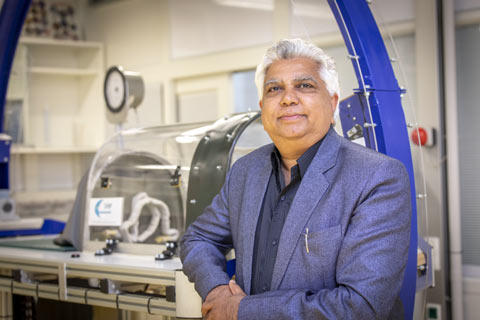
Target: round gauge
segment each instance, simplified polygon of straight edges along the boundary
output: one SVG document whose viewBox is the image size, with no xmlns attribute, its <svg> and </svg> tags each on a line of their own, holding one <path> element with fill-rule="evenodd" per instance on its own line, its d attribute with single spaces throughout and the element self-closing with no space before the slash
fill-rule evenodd
<svg viewBox="0 0 480 320">
<path fill-rule="evenodd" d="M 108 70 L 105 80 L 104 89 L 104 94 L 107 106 L 109 110 L 115 113 L 120 112 L 123 107 L 125 107 L 126 101 L 127 84 L 123 71 L 120 67 L 114 66 Z"/>
<path fill-rule="evenodd" d="M 136 72 L 126 70 L 120 66 L 113 66 L 108 69 L 105 77 L 104 88 L 104 95 L 107 107 L 106 112 L 108 121 L 115 124 L 120 124 L 126 122 L 129 108 L 137 109 L 140 104 L 143 100 L 144 94 L 144 85 L 143 80 L 140 74 Z"/>
</svg>

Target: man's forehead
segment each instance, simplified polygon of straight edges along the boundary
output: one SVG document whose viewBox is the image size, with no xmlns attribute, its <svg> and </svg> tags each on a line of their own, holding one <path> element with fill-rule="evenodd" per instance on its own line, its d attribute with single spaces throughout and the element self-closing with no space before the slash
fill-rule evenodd
<svg viewBox="0 0 480 320">
<path fill-rule="evenodd" d="M 315 74 L 307 74 L 301 73 L 303 74 L 293 74 L 285 79 L 284 77 L 280 77 L 280 78 L 275 76 L 271 77 L 265 79 L 265 84 L 275 83 L 279 83 L 284 81 L 286 80 L 290 80 L 295 82 L 306 81 L 311 81 L 318 82 L 317 78 L 319 77 Z"/>
<path fill-rule="evenodd" d="M 293 80 L 304 80 L 308 78 L 315 79 L 319 78 L 318 72 L 320 67 L 318 63 L 314 60 L 309 58 L 297 58 L 293 59 L 282 59 L 274 61 L 267 69 L 265 75 L 265 83 L 270 82 L 274 80 L 278 81 L 286 79 Z"/>
</svg>

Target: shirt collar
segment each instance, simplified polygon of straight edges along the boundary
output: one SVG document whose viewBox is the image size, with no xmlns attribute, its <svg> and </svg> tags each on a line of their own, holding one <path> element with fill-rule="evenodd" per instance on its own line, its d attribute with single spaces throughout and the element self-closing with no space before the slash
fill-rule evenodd
<svg viewBox="0 0 480 320">
<path fill-rule="evenodd" d="M 299 168 L 301 179 L 304 176 L 308 168 L 316 154 L 321 144 L 324 139 L 324 137 L 318 141 L 306 150 L 298 160 L 297 158 L 297 164 Z M 271 158 L 272 166 L 275 172 L 278 173 L 281 165 L 281 156 L 279 151 L 275 145 L 275 147 L 271 154 Z"/>
</svg>

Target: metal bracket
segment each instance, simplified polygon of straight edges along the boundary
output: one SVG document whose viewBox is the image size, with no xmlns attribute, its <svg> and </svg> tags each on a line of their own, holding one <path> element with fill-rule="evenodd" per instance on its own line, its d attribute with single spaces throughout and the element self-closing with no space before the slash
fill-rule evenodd
<svg viewBox="0 0 480 320">
<path fill-rule="evenodd" d="M 174 187 L 178 187 L 180 186 L 181 178 L 181 172 L 180 174 L 181 167 L 182 166 L 178 165 L 175 170 L 171 178 L 170 185 Z"/>
<path fill-rule="evenodd" d="M 155 259 L 156 260 L 167 260 L 173 258 L 173 257 L 176 253 L 178 246 L 177 242 L 173 241 L 167 241 L 166 244 L 166 251 L 165 249 L 162 253 L 156 254 Z"/>
<path fill-rule="evenodd" d="M 95 252 L 95 256 L 100 256 L 109 255 L 113 252 L 117 245 L 119 241 L 118 239 L 107 239 L 105 243 L 106 243 L 106 247 L 103 248 L 98 250 Z"/>
</svg>

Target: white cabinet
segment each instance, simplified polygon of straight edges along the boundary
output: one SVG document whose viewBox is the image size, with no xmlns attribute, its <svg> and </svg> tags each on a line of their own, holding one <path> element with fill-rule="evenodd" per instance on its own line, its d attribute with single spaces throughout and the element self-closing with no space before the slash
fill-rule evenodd
<svg viewBox="0 0 480 320">
<path fill-rule="evenodd" d="M 95 149 L 104 141 L 105 133 L 105 120 L 102 94 L 103 72 L 103 48 L 100 43 L 69 41 L 63 41 L 48 39 L 25 38 L 20 40 L 20 47 L 26 47 L 27 81 L 28 101 L 25 105 L 25 124 L 24 128 L 25 146 L 34 148 L 61 149 L 69 151 L 78 147 Z"/>
<path fill-rule="evenodd" d="M 94 42 L 57 40 L 37 38 L 21 38 L 18 45 L 15 59 L 10 78 L 7 99 L 10 103 L 21 104 L 21 115 L 18 119 L 24 140 L 12 146 L 11 179 L 12 191 L 22 193 L 41 192 L 55 197 L 55 191 L 73 190 L 84 172 L 88 169 L 89 163 L 98 147 L 104 142 L 106 134 L 106 121 L 103 95 L 104 57 L 102 44 Z"/>
</svg>

